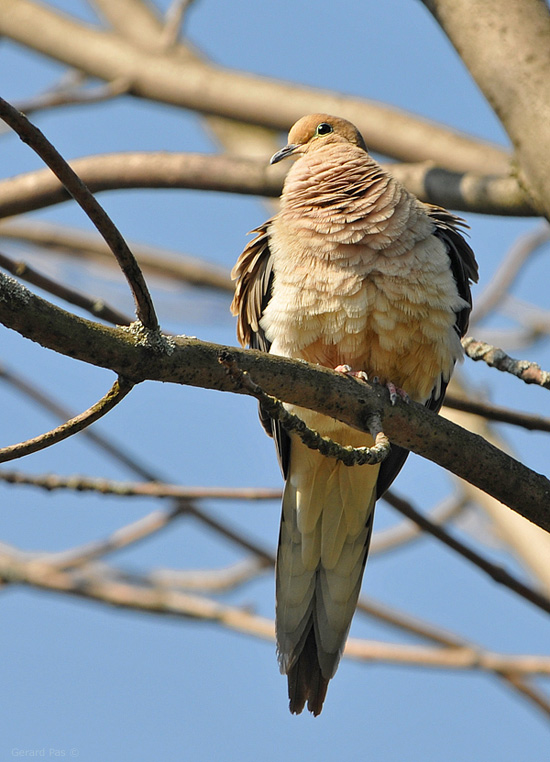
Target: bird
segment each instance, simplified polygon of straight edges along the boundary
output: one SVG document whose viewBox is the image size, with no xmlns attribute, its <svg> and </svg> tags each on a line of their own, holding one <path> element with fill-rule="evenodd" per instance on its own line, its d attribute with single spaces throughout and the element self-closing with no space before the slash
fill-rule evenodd
<svg viewBox="0 0 550 762">
<path fill-rule="evenodd" d="M 444 208 L 421 202 L 371 157 L 359 129 L 343 118 L 320 113 L 301 117 L 290 130 L 287 145 L 273 155 L 270 164 L 293 159 L 284 183 L 278 212 L 256 230 L 231 271 L 236 284 L 231 310 L 237 317 L 237 333 L 240 345 L 282 356 L 299 359 L 388 385 L 393 403 L 399 395 L 439 412 L 454 366 L 463 356 L 461 340 L 467 329 L 472 303 L 470 283 L 477 282 L 478 268 L 474 254 L 462 232 L 467 223 Z M 260 407 L 260 418 L 268 434 L 274 438 L 285 483 L 276 564 L 276 641 L 280 671 L 287 676 L 290 713 L 300 714 L 306 705 L 315 717 L 321 713 L 328 686 L 337 669 L 356 608 L 371 537 L 375 502 L 388 488 L 404 464 L 409 451 L 392 444 L 390 454 L 381 464 L 348 466 L 305 446 L 295 433 L 288 433 Z M 328 416 L 285 403 L 285 407 L 318 433 L 348 447 L 373 446 L 372 437 Z"/>
</svg>

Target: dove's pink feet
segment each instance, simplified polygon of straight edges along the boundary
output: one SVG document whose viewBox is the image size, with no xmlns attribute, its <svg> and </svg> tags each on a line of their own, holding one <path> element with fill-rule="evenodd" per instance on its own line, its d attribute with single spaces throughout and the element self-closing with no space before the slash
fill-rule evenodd
<svg viewBox="0 0 550 762">
<path fill-rule="evenodd" d="M 395 405 L 398 398 L 401 398 L 405 403 L 409 403 L 410 399 L 409 395 L 404 389 L 397 387 L 391 382 L 387 382 L 385 385 L 389 392 L 391 405 Z M 365 381 L 369 380 L 367 373 L 361 370 L 357 371 L 353 370 L 349 365 L 346 364 L 337 366 L 334 370 L 349 376 Z M 376 384 L 380 384 L 379 378 L 376 376 L 372 378 L 372 382 Z"/>
<path fill-rule="evenodd" d="M 346 364 L 337 366 L 334 370 L 341 373 L 364 381 L 368 381 L 368 376 L 365 371 L 356 371 L 351 368 L 351 366 Z"/>
<path fill-rule="evenodd" d="M 404 402 L 408 404 L 410 402 L 410 398 L 408 394 L 403 388 L 397 387 L 391 382 L 387 382 L 385 385 L 389 392 L 390 396 L 390 401 L 393 406 L 400 397 Z M 374 383 L 380 383 L 378 377 L 374 377 L 373 380 Z"/>
</svg>

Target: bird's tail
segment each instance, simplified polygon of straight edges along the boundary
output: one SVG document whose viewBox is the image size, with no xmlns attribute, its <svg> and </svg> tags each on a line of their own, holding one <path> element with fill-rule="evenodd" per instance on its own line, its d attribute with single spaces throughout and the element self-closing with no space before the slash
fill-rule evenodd
<svg viewBox="0 0 550 762">
<path fill-rule="evenodd" d="M 276 575 L 276 625 L 278 654 L 281 672 L 287 674 L 291 712 L 300 713 L 307 701 L 309 710 L 316 716 L 321 712 L 329 681 L 335 673 L 341 656 L 356 606 L 370 540 L 379 466 L 349 466 L 307 448 L 293 436 L 289 472 L 284 493 Z"/>
</svg>

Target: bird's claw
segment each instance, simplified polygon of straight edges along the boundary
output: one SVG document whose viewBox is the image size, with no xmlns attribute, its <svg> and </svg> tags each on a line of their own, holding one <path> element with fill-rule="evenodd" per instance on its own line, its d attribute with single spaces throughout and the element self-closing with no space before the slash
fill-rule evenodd
<svg viewBox="0 0 550 762">
<path fill-rule="evenodd" d="M 368 376 L 366 372 L 361 370 L 353 370 L 348 364 L 339 365 L 334 368 L 335 371 L 363 381 L 369 381 Z"/>
<path fill-rule="evenodd" d="M 410 398 L 408 394 L 403 388 L 397 387 L 391 382 L 386 382 L 386 388 L 388 389 L 390 396 L 390 402 L 394 406 L 399 396 L 407 405 L 410 401 Z"/>
</svg>

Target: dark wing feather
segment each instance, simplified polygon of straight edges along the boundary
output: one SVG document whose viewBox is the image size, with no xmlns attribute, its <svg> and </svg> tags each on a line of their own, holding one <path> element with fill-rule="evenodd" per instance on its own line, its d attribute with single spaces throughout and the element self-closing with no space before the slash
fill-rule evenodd
<svg viewBox="0 0 550 762">
<path fill-rule="evenodd" d="M 238 259 L 231 273 L 233 279 L 237 280 L 234 298 L 231 307 L 232 314 L 238 315 L 237 335 L 241 345 L 266 352 L 270 351 L 270 345 L 260 324 L 261 317 L 272 295 L 273 273 L 268 231 L 271 220 L 250 232 L 258 234 L 247 245 Z M 290 438 L 279 423 L 271 418 L 260 405 L 259 414 L 263 426 L 267 433 L 274 438 L 281 468 L 285 479 L 287 475 L 290 445 Z"/>
<path fill-rule="evenodd" d="M 460 229 L 468 227 L 464 220 L 441 207 L 425 204 L 426 212 L 436 225 L 433 234 L 445 244 L 449 256 L 450 264 L 459 294 L 469 305 L 456 314 L 455 330 L 462 339 L 468 329 L 469 317 L 471 312 L 472 302 L 470 283 L 478 281 L 478 268 L 474 253 L 462 234 Z M 377 498 L 381 497 L 391 485 L 406 461 L 409 451 L 393 444 L 389 456 L 382 462 L 377 483 Z M 448 382 L 442 382 L 441 389 L 439 395 L 433 394 L 425 404 L 427 408 L 435 412 L 439 411 L 443 403 Z"/>
</svg>

